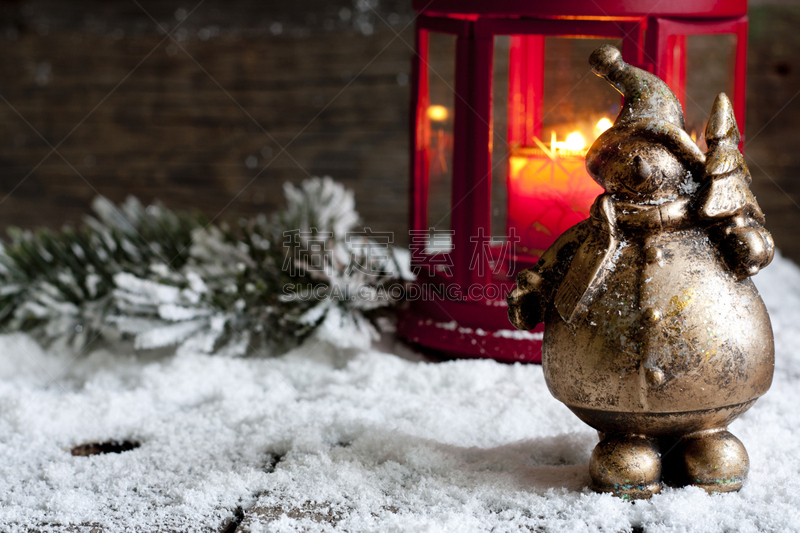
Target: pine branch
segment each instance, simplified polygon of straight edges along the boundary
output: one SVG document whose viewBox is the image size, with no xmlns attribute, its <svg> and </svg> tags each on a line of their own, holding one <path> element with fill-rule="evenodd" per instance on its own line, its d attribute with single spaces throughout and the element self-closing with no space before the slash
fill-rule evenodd
<svg viewBox="0 0 800 533">
<path fill-rule="evenodd" d="M 207 225 L 200 217 L 176 213 L 158 204 L 145 207 L 133 197 L 118 207 L 102 197 L 93 202 L 95 217 L 88 217 L 81 228 L 65 228 L 61 232 L 9 230 L 10 243 L 0 250 L 0 325 L 7 330 L 28 330 L 44 344 L 63 343 L 79 351 L 94 339 L 117 339 L 120 335 L 132 339 L 137 350 L 168 347 L 229 355 L 278 354 L 323 329 L 337 343 L 367 342 L 376 335 L 371 322 L 377 311 L 394 303 L 386 287 L 410 279 L 407 254 L 357 232 L 353 193 L 326 177 L 284 187 L 288 207 L 270 218 L 260 216 L 235 225 Z M 290 289 L 313 286 L 313 296 Z"/>
</svg>

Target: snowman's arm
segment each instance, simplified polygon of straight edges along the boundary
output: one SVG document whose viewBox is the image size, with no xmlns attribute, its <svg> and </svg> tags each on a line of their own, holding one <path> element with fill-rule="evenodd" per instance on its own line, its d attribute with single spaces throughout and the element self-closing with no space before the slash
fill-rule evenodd
<svg viewBox="0 0 800 533">
<path fill-rule="evenodd" d="M 518 329 L 529 330 L 544 320 L 547 310 L 553 303 L 554 296 L 564 277 L 580 244 L 588 237 L 591 231 L 589 220 L 587 219 L 570 228 L 555 241 L 543 254 L 534 266 L 519 273 L 517 277 L 517 285 L 507 296 L 509 321 Z"/>
<path fill-rule="evenodd" d="M 707 185 L 701 190 L 699 210 L 700 218 L 710 224 L 710 235 L 727 266 L 739 280 L 754 275 L 771 262 L 774 252 L 774 243 L 770 234 L 764 227 L 765 219 L 763 213 L 748 186 L 751 177 L 743 158 L 734 144 L 712 144 L 706 170 Z"/>
</svg>

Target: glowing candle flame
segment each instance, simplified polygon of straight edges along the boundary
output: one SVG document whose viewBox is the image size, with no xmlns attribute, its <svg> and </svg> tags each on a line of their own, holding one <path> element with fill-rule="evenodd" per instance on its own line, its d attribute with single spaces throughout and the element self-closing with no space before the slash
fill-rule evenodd
<svg viewBox="0 0 800 533">
<path fill-rule="evenodd" d="M 582 134 L 576 131 L 569 133 L 565 141 L 557 141 L 556 133 L 553 131 L 551 134 L 550 150 L 552 154 L 557 156 L 557 149 L 568 151 L 580 151 L 586 148 L 586 142 Z"/>
<path fill-rule="evenodd" d="M 598 136 L 604 132 L 608 129 L 614 125 L 609 118 L 604 117 L 599 120 L 596 125 L 595 128 L 597 132 Z"/>
<path fill-rule="evenodd" d="M 449 111 L 445 106 L 439 105 L 430 105 L 427 110 L 427 115 L 430 120 L 437 122 L 442 122 L 448 119 L 449 115 Z"/>
<path fill-rule="evenodd" d="M 585 148 L 586 143 L 582 135 L 578 132 L 572 132 L 567 136 L 566 140 L 563 144 L 563 148 L 573 151 L 579 151 Z"/>
</svg>

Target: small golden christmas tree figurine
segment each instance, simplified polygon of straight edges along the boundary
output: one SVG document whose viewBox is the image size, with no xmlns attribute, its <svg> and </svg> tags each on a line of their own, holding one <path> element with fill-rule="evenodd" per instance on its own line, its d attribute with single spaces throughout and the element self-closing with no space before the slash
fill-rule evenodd
<svg viewBox="0 0 800 533">
<path fill-rule="evenodd" d="M 587 171 L 607 191 L 594 202 L 590 218 L 568 229 L 542 256 L 536 265 L 518 275 L 518 284 L 508 298 L 510 320 L 518 329 L 530 329 L 544 320 L 543 368 L 550 392 L 601 435 L 590 461 L 591 488 L 628 498 L 646 498 L 661 490 L 663 480 L 679 485 L 696 485 L 712 493 L 739 490 L 750 466 L 744 445 L 726 429 L 729 423 L 748 409 L 771 385 L 774 362 L 773 334 L 767 311 L 750 277 L 771 262 L 774 248 L 761 211 L 749 189 L 750 175 L 737 146 L 740 138 L 727 96 L 720 94 L 714 104 L 706 133 L 709 149 L 704 155 L 685 131 L 681 105 L 665 83 L 653 75 L 625 63 L 617 49 L 603 45 L 590 56 L 591 68 L 624 95 L 625 103 L 613 126 L 598 138 L 586 156 Z"/>
</svg>

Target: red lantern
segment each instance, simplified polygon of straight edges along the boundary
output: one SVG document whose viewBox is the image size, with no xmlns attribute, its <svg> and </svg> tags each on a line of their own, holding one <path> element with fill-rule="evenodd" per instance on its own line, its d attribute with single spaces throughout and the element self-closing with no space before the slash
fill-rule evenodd
<svg viewBox="0 0 800 533">
<path fill-rule="evenodd" d="M 540 362 L 542 324 L 532 332 L 513 331 L 506 317 L 505 299 L 517 272 L 535 263 L 541 253 L 567 228 L 588 216 L 589 206 L 602 190 L 586 173 L 583 158 L 592 141 L 615 120 L 620 100 L 609 93 L 602 81 L 589 72 L 588 54 L 603 41 L 618 45 L 626 62 L 652 71 L 668 83 L 684 106 L 689 134 L 702 135 L 713 97 L 722 89 L 731 95 L 737 118 L 744 119 L 747 18 L 747 0 L 685 0 L 655 1 L 564 0 L 560 2 L 509 0 L 412 0 L 417 11 L 416 54 L 412 64 L 410 225 L 412 262 L 419 280 L 409 293 L 410 307 L 400 316 L 399 333 L 413 343 L 456 357 L 487 357 L 504 361 Z M 710 89 L 704 92 L 698 80 L 706 80 Z M 708 36 L 717 41 L 704 49 Z M 710 50 L 720 57 L 709 60 Z M 738 124 L 744 140 L 744 123 Z"/>
</svg>

